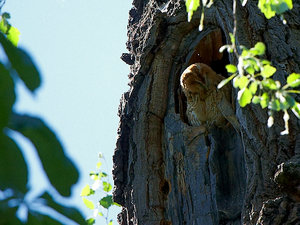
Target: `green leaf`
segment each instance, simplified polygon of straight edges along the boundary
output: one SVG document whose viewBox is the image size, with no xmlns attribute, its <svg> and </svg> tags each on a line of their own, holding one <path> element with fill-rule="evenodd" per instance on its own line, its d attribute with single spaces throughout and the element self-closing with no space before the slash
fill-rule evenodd
<svg viewBox="0 0 300 225">
<path fill-rule="evenodd" d="M 188 14 L 188 21 L 190 22 L 192 18 L 193 12 L 197 10 L 200 5 L 200 1 L 198 0 L 186 0 L 186 10 Z"/>
<path fill-rule="evenodd" d="M 234 74 L 229 77 L 223 80 L 218 84 L 217 88 L 220 89 L 221 88 L 233 79 L 236 75 L 237 74 Z"/>
<path fill-rule="evenodd" d="M 285 98 L 291 108 L 292 107 L 294 106 L 296 102 L 294 98 L 291 96 L 287 94 L 285 97 Z"/>
<path fill-rule="evenodd" d="M 103 190 L 106 192 L 108 192 L 112 189 L 112 185 L 110 183 L 103 181 Z"/>
<path fill-rule="evenodd" d="M 4 34 L 6 34 L 9 28 L 9 26 L 6 20 L 5 19 L 1 19 L 0 24 L 0 31 Z"/>
<path fill-rule="evenodd" d="M 271 101 L 269 105 L 269 108 L 275 111 L 280 111 L 281 107 L 280 102 L 278 99 L 275 99 Z"/>
<path fill-rule="evenodd" d="M 113 225 L 113 221 L 111 219 L 110 222 L 109 221 L 108 225 Z"/>
<path fill-rule="evenodd" d="M 27 115 L 23 115 L 13 114 L 8 127 L 19 132 L 26 137 L 32 142 L 36 149 L 43 166 L 48 177 L 50 182 L 59 193 L 64 196 L 70 196 L 71 190 L 71 186 L 77 182 L 79 174 L 74 164 L 64 153 L 62 146 L 55 135 L 41 119 L 33 117 Z"/>
<path fill-rule="evenodd" d="M 246 88 L 243 89 L 238 92 L 238 97 L 239 103 L 241 107 L 244 107 L 251 102 L 252 96 L 252 94 L 250 90 Z"/>
<path fill-rule="evenodd" d="M 252 101 L 253 104 L 257 104 L 260 103 L 261 99 L 259 96 L 253 96 Z"/>
<path fill-rule="evenodd" d="M 272 76 L 276 71 L 276 68 L 272 66 L 268 65 L 264 65 L 262 71 L 261 70 L 261 75 L 266 78 L 268 78 Z"/>
<path fill-rule="evenodd" d="M 10 138 L 2 133 L 0 135 L 0 189 L 3 190 L 10 188 L 14 190 L 25 194 L 27 192 L 28 172 L 27 165 L 24 159 L 22 152 L 15 142 Z"/>
<path fill-rule="evenodd" d="M 299 120 L 300 118 L 300 105 L 297 101 L 292 108 L 292 111 Z"/>
<path fill-rule="evenodd" d="M 107 209 L 111 206 L 113 202 L 112 199 L 112 195 L 106 195 L 108 196 L 104 197 L 99 201 L 100 205 Z"/>
<path fill-rule="evenodd" d="M 275 81 L 272 79 L 268 79 L 264 80 L 261 82 L 264 88 L 266 88 L 272 90 L 277 90 L 278 88 Z"/>
<path fill-rule="evenodd" d="M 258 4 L 258 8 L 260 9 L 263 14 L 264 12 L 265 17 L 268 19 L 269 19 L 274 16 L 275 16 L 275 12 L 276 11 L 272 10 L 271 5 L 269 1 L 270 0 L 259 0 Z"/>
<path fill-rule="evenodd" d="M 121 207 L 121 205 L 115 202 L 114 201 L 112 205 L 114 205 L 120 207 Z"/>
<path fill-rule="evenodd" d="M 246 72 L 249 74 L 254 75 L 255 71 L 254 67 L 252 66 L 247 66 L 246 68 Z"/>
<path fill-rule="evenodd" d="M 254 47 L 254 48 L 257 52 L 257 55 L 263 55 L 265 52 L 265 47 L 264 43 L 260 42 L 258 42 Z"/>
<path fill-rule="evenodd" d="M 107 177 L 108 176 L 107 173 L 103 172 L 101 172 L 100 175 L 101 179 L 103 177 Z"/>
<path fill-rule="evenodd" d="M 12 45 L 0 31 L 0 42 L 13 68 L 15 69 L 19 76 L 25 84 L 28 89 L 33 92 L 40 86 L 41 82 L 40 74 L 39 73 L 30 56 L 23 50 Z"/>
<path fill-rule="evenodd" d="M 82 190 L 80 196 L 88 196 L 90 194 L 90 190 L 91 190 L 89 185 L 86 185 Z"/>
<path fill-rule="evenodd" d="M 39 198 L 47 200 L 46 201 L 46 205 L 51 208 L 68 218 L 73 221 L 81 225 L 82 223 L 82 225 L 86 224 L 86 222 L 83 216 L 79 210 L 75 208 L 62 205 L 58 203 L 53 200 L 52 196 L 48 195 L 50 194 L 46 192 L 44 194 L 39 197 Z"/>
<path fill-rule="evenodd" d="M 241 89 L 245 88 L 248 84 L 249 80 L 246 76 L 239 76 L 235 77 L 233 81 L 234 87 L 239 87 Z"/>
<path fill-rule="evenodd" d="M 93 210 L 95 207 L 93 202 L 89 200 L 84 197 L 82 197 L 82 199 L 87 208 L 88 208 Z"/>
<path fill-rule="evenodd" d="M 287 98 L 283 97 L 280 99 L 280 108 L 281 110 L 285 110 L 290 108 L 290 104 L 289 103 L 286 99 Z"/>
<path fill-rule="evenodd" d="M 16 99 L 15 92 L 14 88 L 15 88 L 13 79 L 10 75 L 8 70 L 0 63 L 0 129 L 1 131 L 3 127 L 7 125 L 10 116 L 12 111 L 12 108 L 14 104 Z"/>
<path fill-rule="evenodd" d="M 102 212 L 99 212 L 98 215 L 100 216 L 104 216 Z"/>
<path fill-rule="evenodd" d="M 20 31 L 16 28 L 11 26 L 7 35 L 7 39 L 15 46 L 17 46 L 19 41 Z"/>
<path fill-rule="evenodd" d="M 232 44 L 236 43 L 235 42 L 235 36 L 231 33 L 229 33 L 230 39 Z"/>
<path fill-rule="evenodd" d="M 269 103 L 269 98 L 268 93 L 264 92 L 261 97 L 260 102 L 260 104 L 263 109 L 267 107 Z"/>
<path fill-rule="evenodd" d="M 99 161 L 96 165 L 96 168 L 99 169 L 101 167 L 102 163 L 100 162 Z"/>
<path fill-rule="evenodd" d="M 291 87 L 296 87 L 300 85 L 300 74 L 294 73 L 290 74 L 287 78 L 287 84 Z"/>
<path fill-rule="evenodd" d="M 95 219 L 94 218 L 90 218 L 86 220 L 86 221 L 88 225 L 92 225 L 95 224 Z"/>
<path fill-rule="evenodd" d="M 278 0 L 274 1 L 274 0 L 271 2 L 271 6 L 272 10 L 274 10 L 277 14 L 281 14 L 293 8 L 292 0 Z"/>
<path fill-rule="evenodd" d="M 258 84 L 258 82 L 257 81 L 253 81 L 253 83 L 252 81 L 249 87 L 249 91 L 250 90 L 252 94 L 255 94 L 257 90 Z"/>
<path fill-rule="evenodd" d="M 229 64 L 227 65 L 226 66 L 227 72 L 230 73 L 235 73 L 237 71 L 237 67 L 235 65 Z"/>
</svg>

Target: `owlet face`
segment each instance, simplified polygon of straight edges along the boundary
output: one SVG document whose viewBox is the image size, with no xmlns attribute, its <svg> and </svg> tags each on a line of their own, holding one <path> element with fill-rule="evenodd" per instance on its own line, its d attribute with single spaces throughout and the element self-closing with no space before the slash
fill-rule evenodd
<svg viewBox="0 0 300 225">
<path fill-rule="evenodd" d="M 187 98 L 189 98 L 189 95 L 199 95 L 200 99 L 205 99 L 207 86 L 206 87 L 204 74 L 200 74 L 201 69 L 198 64 L 193 64 L 187 68 L 182 74 L 180 80 L 181 86 Z"/>
<path fill-rule="evenodd" d="M 188 118 L 189 122 L 192 126 L 197 126 L 201 125 L 205 123 L 213 123 L 221 121 L 222 117 L 219 112 L 217 105 L 222 97 L 222 93 L 225 89 L 219 92 L 217 90 L 217 84 L 224 78 L 220 75 L 219 75 L 207 65 L 202 63 L 197 63 L 189 66 L 181 75 L 180 80 L 181 87 L 187 99 L 187 107 L 186 114 Z"/>
</svg>

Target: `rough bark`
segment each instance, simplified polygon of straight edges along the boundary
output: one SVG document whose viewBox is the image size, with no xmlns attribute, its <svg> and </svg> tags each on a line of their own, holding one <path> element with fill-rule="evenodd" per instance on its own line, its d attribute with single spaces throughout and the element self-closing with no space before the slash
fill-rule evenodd
<svg viewBox="0 0 300 225">
<path fill-rule="evenodd" d="M 275 125 L 270 129 L 266 126 L 267 112 L 254 105 L 241 108 L 234 100 L 234 107 L 241 129 L 236 131 L 230 124 L 225 128 L 215 127 L 204 133 L 196 127 L 189 126 L 184 113 L 186 104 L 179 87 L 179 77 L 186 67 L 195 62 L 204 62 L 224 76 L 229 76 L 223 71 L 228 62 L 235 64 L 237 59 L 230 55 L 219 55 L 218 50 L 221 44 L 230 43 L 229 34 L 233 27 L 232 1 L 226 0 L 215 1 L 212 7 L 205 11 L 205 29 L 199 33 L 199 13 L 195 13 L 192 21 L 188 23 L 183 0 L 134 0 L 129 15 L 127 53 L 122 55 L 122 59 L 131 66 L 130 81 L 130 90 L 122 96 L 119 111 L 120 121 L 117 144 L 113 159 L 114 163 L 113 173 L 115 186 L 114 191 L 114 200 L 122 205 L 122 211 L 119 215 L 119 223 L 123 225 L 136 224 L 148 225 L 217 224 L 300 224 L 300 145 L 299 122 L 293 115 L 290 121 L 290 135 L 281 137 L 280 132 L 283 128 L 282 115 L 278 112 Z M 284 83 L 287 73 L 300 72 L 300 5 L 294 1 L 294 9 L 285 15 L 288 25 L 283 25 L 278 17 L 267 20 L 259 11 L 256 1 L 249 1 L 244 8 L 238 3 L 237 13 L 238 23 L 238 43 L 251 48 L 257 41 L 263 41 L 267 47 L 266 56 L 278 70 L 274 77 Z M 236 93 L 232 92 L 232 97 L 236 100 Z"/>
</svg>

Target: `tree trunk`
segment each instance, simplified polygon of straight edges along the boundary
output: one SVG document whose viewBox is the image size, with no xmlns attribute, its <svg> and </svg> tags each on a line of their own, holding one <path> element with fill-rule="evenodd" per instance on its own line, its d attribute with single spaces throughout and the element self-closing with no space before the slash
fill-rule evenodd
<svg viewBox="0 0 300 225">
<path fill-rule="evenodd" d="M 229 34 L 233 29 L 232 0 L 216 0 L 210 9 L 205 9 L 204 31 L 199 31 L 199 10 L 194 16 L 192 22 L 188 23 L 183 0 L 133 0 L 133 7 L 129 13 L 128 38 L 127 46 L 129 53 L 122 55 L 122 60 L 131 65 L 130 90 L 123 95 L 119 109 L 120 122 L 117 145 L 114 155 L 114 200 L 123 206 L 118 219 L 120 224 L 162 225 L 259 224 L 300 224 L 300 122 L 292 115 L 290 121 L 290 135 L 280 136 L 284 126 L 281 113 L 276 114 L 273 128 L 267 128 L 268 113 L 256 105 L 251 104 L 242 109 L 236 101 L 236 91 L 232 90 L 233 107 L 241 129 L 235 129 L 230 123 L 224 128 L 213 127 L 204 133 L 200 128 L 189 125 L 185 114 L 186 100 L 180 89 L 179 79 L 182 72 L 192 63 L 199 62 L 208 64 L 217 72 L 228 78 L 224 65 L 229 63 L 236 64 L 237 59 L 231 55 L 218 53 L 219 47 L 230 42 Z M 300 72 L 300 5 L 295 0 L 293 10 L 285 14 L 286 25 L 277 17 L 267 20 L 259 10 L 256 1 L 249 0 L 244 8 L 237 0 L 237 42 L 249 48 L 254 46 L 257 41 L 265 42 L 267 49 L 266 56 L 278 70 L 273 78 L 284 83 L 286 75 L 292 72 Z"/>
</svg>

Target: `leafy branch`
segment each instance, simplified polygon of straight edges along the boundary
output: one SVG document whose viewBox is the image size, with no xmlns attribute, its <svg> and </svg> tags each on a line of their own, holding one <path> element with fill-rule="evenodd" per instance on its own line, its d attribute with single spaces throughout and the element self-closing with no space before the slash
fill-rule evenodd
<svg viewBox="0 0 300 225">
<path fill-rule="evenodd" d="M 61 204 L 54 199 L 58 194 L 49 194 L 46 190 L 41 196 L 34 196 L 30 200 L 28 196 L 32 188 L 29 184 L 28 163 L 23 156 L 24 150 L 17 143 L 14 139 L 14 134 L 17 133 L 21 135 L 33 144 L 33 150 L 36 151 L 39 160 L 50 183 L 51 188 L 56 190 L 61 196 L 68 197 L 71 195 L 71 186 L 75 184 L 78 180 L 79 173 L 73 162 L 65 155 L 63 147 L 53 131 L 48 126 L 44 121 L 37 117 L 29 115 L 24 115 L 15 111 L 13 107 L 16 101 L 16 82 L 22 81 L 30 93 L 34 94 L 41 84 L 41 76 L 33 60 L 27 52 L 21 48 L 16 48 L 19 38 L 19 31 L 8 23 L 9 14 L 5 13 L 1 15 L 0 28 L 0 44 L 3 50 L 3 54 L 7 60 L 0 60 L 0 150 L 0 224 L 12 225 L 37 224 L 63 224 L 62 217 L 67 218 L 78 224 L 87 224 L 81 214 L 77 209 Z M 25 218 L 18 217 L 18 210 L 23 207 L 27 212 L 22 214 Z M 48 213 L 50 208 L 52 212 L 56 212 L 59 216 Z"/>
<path fill-rule="evenodd" d="M 101 162 L 105 162 L 105 158 L 100 153 L 99 155 L 99 159 L 100 159 L 96 166 L 96 172 L 90 172 L 90 177 L 93 181 L 93 185 L 88 185 L 88 184 L 83 188 L 81 194 L 83 202 L 87 208 L 88 208 L 94 211 L 93 213 L 93 217 L 88 219 L 87 218 L 87 223 L 90 224 L 94 224 L 97 216 L 101 216 L 105 218 L 106 222 L 107 225 L 112 225 L 113 221 L 112 219 L 109 219 L 109 211 L 110 207 L 114 205 L 120 207 L 120 205 L 112 201 L 112 186 L 109 181 L 109 177 L 107 173 L 103 172 L 101 169 L 103 163 Z M 90 197 L 96 196 L 96 192 L 100 192 L 100 194 L 105 197 L 103 197 L 95 204 L 93 200 L 89 200 L 92 198 Z M 86 198 L 89 197 L 90 199 Z M 98 193 L 97 196 L 99 196 Z"/>
</svg>

